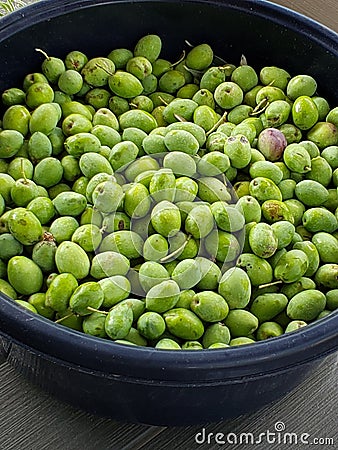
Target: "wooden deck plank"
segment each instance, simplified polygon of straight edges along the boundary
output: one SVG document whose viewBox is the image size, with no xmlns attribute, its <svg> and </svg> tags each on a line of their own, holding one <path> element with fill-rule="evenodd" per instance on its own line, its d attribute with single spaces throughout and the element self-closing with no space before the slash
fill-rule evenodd
<svg viewBox="0 0 338 450">
<path fill-rule="evenodd" d="M 88 414 L 56 400 L 29 383 L 19 375 L 6 363 L 0 364 L 0 378 L 2 385 L 0 392 L 0 450 L 50 449 L 57 450 L 131 450 L 216 449 L 220 447 L 214 440 L 215 433 L 234 433 L 238 436 L 242 433 L 252 433 L 256 437 L 267 430 L 274 431 L 274 425 L 278 422 L 284 422 L 287 431 L 299 434 L 308 433 L 313 437 L 338 439 L 338 412 L 336 406 L 338 402 L 338 356 L 334 355 L 323 361 L 319 369 L 294 391 L 278 402 L 255 413 L 232 420 L 204 426 L 176 427 L 171 428 L 126 424 L 116 422 Z M 206 436 L 210 435 L 209 442 L 199 444 L 194 437 L 205 428 Z M 279 443 L 269 445 L 269 450 L 283 449 Z M 201 443 L 203 437 L 200 433 L 197 437 Z M 257 448 L 266 449 L 263 444 Z M 237 446 L 226 446 L 231 449 Z"/>
</svg>

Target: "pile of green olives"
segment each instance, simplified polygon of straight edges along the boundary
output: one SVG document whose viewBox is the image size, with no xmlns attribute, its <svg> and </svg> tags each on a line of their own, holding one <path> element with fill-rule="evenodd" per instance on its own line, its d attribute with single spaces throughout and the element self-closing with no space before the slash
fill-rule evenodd
<svg viewBox="0 0 338 450">
<path fill-rule="evenodd" d="M 10 87 L 1 94 L 3 110 L 0 132 L 0 292 L 30 311 L 63 326 L 120 344 L 179 350 L 211 349 L 250 344 L 293 332 L 338 310 L 338 109 L 321 96 L 316 80 L 309 74 L 292 75 L 283 68 L 272 66 L 253 68 L 243 56 L 238 65 L 225 63 L 206 43 L 194 45 L 184 42 L 182 56 L 175 62 L 162 58 L 161 36 L 150 34 L 140 38 L 133 48 L 115 48 L 106 56 L 88 56 L 80 50 L 72 50 L 62 59 L 37 48 L 37 56 L 43 60 L 37 72 L 26 74 L 20 87 Z"/>
</svg>

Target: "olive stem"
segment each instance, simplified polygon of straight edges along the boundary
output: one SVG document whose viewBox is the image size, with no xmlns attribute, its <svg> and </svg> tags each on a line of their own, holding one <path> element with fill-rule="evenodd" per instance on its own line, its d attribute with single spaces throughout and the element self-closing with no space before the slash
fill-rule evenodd
<svg viewBox="0 0 338 450">
<path fill-rule="evenodd" d="M 188 41 L 189 40 L 185 40 L 185 42 L 189 47 L 193 48 L 195 46 Z"/>
<path fill-rule="evenodd" d="M 282 280 L 279 280 L 274 282 L 263 284 L 258 286 L 258 289 L 262 289 L 263 288 L 272 286 L 277 285 L 282 283 Z"/>
<path fill-rule="evenodd" d="M 177 114 L 174 114 L 174 117 L 180 122 L 187 122 L 187 120 L 183 117 Z"/>
<path fill-rule="evenodd" d="M 43 50 L 38 48 L 35 48 L 36 51 L 39 52 L 44 55 L 47 60 L 50 60 L 51 59 L 47 53 Z"/>
<path fill-rule="evenodd" d="M 245 56 L 245 55 L 242 54 L 241 57 L 240 62 L 240 66 L 248 65 L 247 60 Z"/>
<path fill-rule="evenodd" d="M 225 61 L 225 60 L 217 55 L 214 55 L 213 61 L 213 65 L 215 65 L 219 66 L 220 64 L 224 66 L 229 64 Z"/>
<path fill-rule="evenodd" d="M 56 320 L 54 323 L 61 323 L 65 320 L 73 316 L 75 316 L 75 314 L 73 313 L 71 313 L 61 318 Z"/>
<path fill-rule="evenodd" d="M 99 64 L 96 63 L 95 66 L 103 70 L 110 76 L 114 75 L 115 74 Z"/>
<path fill-rule="evenodd" d="M 222 116 L 214 126 L 207 132 L 206 131 L 206 136 L 207 136 L 213 132 L 222 124 L 226 122 L 226 120 L 227 112 L 224 112 L 224 114 Z"/>
<path fill-rule="evenodd" d="M 186 54 L 185 50 L 183 50 L 182 55 L 178 60 L 178 61 L 175 62 L 171 64 L 171 68 L 173 68 L 182 62 L 183 62 L 186 56 Z"/>
<path fill-rule="evenodd" d="M 251 115 L 256 115 L 262 113 L 268 106 L 270 102 L 269 102 L 267 98 L 263 98 L 265 99 L 262 99 L 250 114 Z"/>
<path fill-rule="evenodd" d="M 160 99 L 162 103 L 166 106 L 168 105 L 168 101 L 167 103 L 163 98 L 164 97 L 159 96 L 158 98 Z"/>
<path fill-rule="evenodd" d="M 186 66 L 186 65 L 182 66 L 190 73 L 195 77 L 199 79 L 203 75 L 205 71 L 192 69 Z"/>
<path fill-rule="evenodd" d="M 171 259 L 173 257 L 174 257 L 182 252 L 188 243 L 191 238 L 191 235 L 188 235 L 184 243 L 178 248 L 175 251 L 159 260 L 160 263 L 164 263 Z"/>
<path fill-rule="evenodd" d="M 224 185 L 228 188 L 228 185 L 229 181 L 226 176 L 225 173 L 221 173 L 220 176 L 221 174 L 222 181 Z"/>
<path fill-rule="evenodd" d="M 102 313 L 100 314 L 108 315 L 108 312 L 99 310 L 91 307 L 89 305 L 87 308 L 89 311 L 93 312 Z"/>
</svg>

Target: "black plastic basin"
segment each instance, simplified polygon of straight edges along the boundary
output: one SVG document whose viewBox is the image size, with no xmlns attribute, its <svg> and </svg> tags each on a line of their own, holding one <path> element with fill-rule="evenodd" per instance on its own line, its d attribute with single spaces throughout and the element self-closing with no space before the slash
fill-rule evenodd
<svg viewBox="0 0 338 450">
<path fill-rule="evenodd" d="M 107 340 L 94 338 L 66 328 L 24 310 L 12 301 L 1 295 L 0 308 L 0 350 L 4 357 L 26 377 L 57 397 L 76 406 L 97 414 L 128 422 L 164 425 L 200 424 L 233 417 L 256 410 L 282 397 L 305 379 L 314 370 L 324 357 L 338 350 L 338 314 L 333 314 L 310 325 L 297 332 L 248 346 L 211 351 L 168 351 L 119 345 Z M 217 54 L 227 61 L 239 62 L 241 55 L 245 55 L 250 64 L 258 68 L 264 65 L 276 65 L 284 67 L 293 74 L 310 73 L 318 80 L 321 95 L 327 97 L 334 105 L 338 104 L 337 76 L 338 72 L 338 35 L 310 19 L 265 1 L 232 0 L 228 1 L 161 1 L 55 0 L 39 2 L 0 20 L 0 90 L 22 83 L 23 75 L 40 68 L 41 57 L 34 48 L 43 48 L 48 54 L 64 57 L 69 50 L 79 49 L 91 56 L 105 55 L 113 48 L 123 46 L 133 47 L 137 39 L 148 33 L 157 33 L 162 37 L 164 45 L 162 55 L 169 59 L 178 57 L 185 40 L 195 43 L 209 42 Z"/>
</svg>

